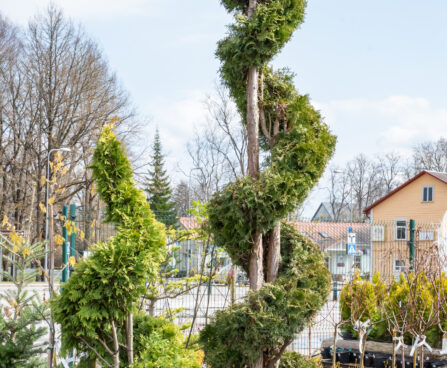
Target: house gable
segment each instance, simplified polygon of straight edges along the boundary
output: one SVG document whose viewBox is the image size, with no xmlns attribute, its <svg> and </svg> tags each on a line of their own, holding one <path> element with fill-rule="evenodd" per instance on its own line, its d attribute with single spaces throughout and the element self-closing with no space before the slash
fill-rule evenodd
<svg viewBox="0 0 447 368">
<path fill-rule="evenodd" d="M 447 209 L 447 174 L 427 171 L 423 171 L 364 210 L 368 215 L 374 208 L 374 221 L 388 221 L 400 218 L 413 219 L 424 222 L 439 222 Z M 423 201 L 423 187 L 431 187 L 433 196 L 432 201 Z"/>
</svg>

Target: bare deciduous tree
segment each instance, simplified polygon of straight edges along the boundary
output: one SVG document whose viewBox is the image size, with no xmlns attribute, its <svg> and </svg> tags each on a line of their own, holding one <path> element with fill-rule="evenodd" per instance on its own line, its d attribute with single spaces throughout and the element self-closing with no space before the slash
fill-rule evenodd
<svg viewBox="0 0 447 368">
<path fill-rule="evenodd" d="M 431 170 L 439 172 L 447 172 L 447 141 L 445 138 L 441 137 L 438 141 L 434 142 L 432 141 L 428 141 L 420 144 L 414 147 L 413 152 L 413 166 L 416 171 L 427 170 Z"/>
<path fill-rule="evenodd" d="M 240 118 L 226 88 L 218 84 L 214 95 L 209 96 L 205 102 L 208 114 L 207 119 L 207 125 L 196 131 L 193 141 L 189 142 L 187 147 L 193 166 L 189 178 L 191 185 L 192 196 L 202 201 L 207 201 L 213 193 L 230 181 L 234 180 L 247 172 L 247 138 L 246 127 L 239 123 Z"/>
<path fill-rule="evenodd" d="M 45 217 L 38 204 L 45 202 L 45 181 L 41 180 L 46 175 L 48 154 L 52 148 L 69 147 L 71 151 L 64 159 L 68 172 L 62 189 L 55 197 L 55 206 L 69 202 L 75 195 L 85 211 L 90 211 L 97 202 L 92 186 L 90 172 L 86 169 L 90 163 L 92 153 L 91 149 L 103 124 L 117 114 L 121 119 L 117 123 L 123 136 L 135 129 L 135 123 L 127 96 L 120 87 L 95 43 L 89 39 L 82 29 L 64 17 L 62 11 L 51 5 L 44 13 L 32 19 L 26 30 L 19 30 L 4 19 L 0 18 L 0 206 L 0 215 L 7 215 L 17 228 L 24 225 L 26 209 L 31 205 L 30 198 L 33 186 L 36 185 L 36 203 L 32 220 L 33 239 L 43 239 Z"/>
<path fill-rule="evenodd" d="M 401 164 L 402 160 L 398 154 L 390 152 L 372 159 L 371 159 L 362 154 L 358 155 L 352 160 L 347 163 L 345 169 L 341 170 L 333 168 L 330 169 L 329 185 L 328 190 L 329 192 L 328 197 L 332 212 L 336 221 L 343 220 L 347 220 L 346 215 L 350 210 L 352 205 L 353 221 L 362 221 L 364 218 L 363 210 L 368 206 L 397 187 L 402 182 L 401 175 L 403 169 Z"/>
</svg>

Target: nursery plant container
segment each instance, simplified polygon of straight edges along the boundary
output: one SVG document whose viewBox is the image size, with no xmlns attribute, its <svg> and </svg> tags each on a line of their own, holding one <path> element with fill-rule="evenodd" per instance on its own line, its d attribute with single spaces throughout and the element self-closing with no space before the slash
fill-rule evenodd
<svg viewBox="0 0 447 368">
<path fill-rule="evenodd" d="M 371 367 L 375 366 L 374 365 L 374 357 L 373 353 L 367 352 L 365 353 L 364 362 L 364 366 Z"/>
<path fill-rule="evenodd" d="M 344 364 L 350 363 L 351 356 L 351 352 L 349 351 L 341 351 L 336 353 L 336 360 L 341 363 Z"/>
<path fill-rule="evenodd" d="M 322 351 L 322 358 L 325 359 L 331 359 L 332 357 L 332 351 L 331 347 L 325 347 Z"/>
<path fill-rule="evenodd" d="M 385 365 L 386 362 L 387 363 L 389 356 L 390 355 L 385 354 L 375 353 L 374 355 L 373 353 L 374 361 L 374 367 L 377 368 L 386 368 Z"/>
<path fill-rule="evenodd" d="M 413 357 L 409 357 L 409 360 L 406 360 L 405 363 L 405 368 L 412 368 L 413 366 Z M 419 368 L 420 366 L 419 361 L 417 361 L 416 368 Z"/>
</svg>

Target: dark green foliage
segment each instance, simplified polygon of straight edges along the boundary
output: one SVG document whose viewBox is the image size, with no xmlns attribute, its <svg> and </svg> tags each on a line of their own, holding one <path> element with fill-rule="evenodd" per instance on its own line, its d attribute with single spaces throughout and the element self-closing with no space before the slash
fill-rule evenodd
<svg viewBox="0 0 447 368">
<path fill-rule="evenodd" d="M 221 73 L 224 81 L 230 89 L 231 94 L 235 99 L 242 116 L 245 117 L 246 105 L 245 91 L 246 87 L 246 74 L 249 67 L 254 66 L 261 68 L 265 66 L 280 50 L 291 37 L 294 30 L 303 22 L 306 0 L 271 0 L 259 3 L 253 16 L 249 18 L 241 13 L 236 16 L 236 23 L 229 27 L 229 35 L 223 40 L 219 42 L 217 56 L 222 60 Z M 230 11 L 235 10 L 243 11 L 248 1 L 227 0 L 222 2 Z"/>
<path fill-rule="evenodd" d="M 0 330 L 0 368 L 8 368 L 12 367 L 23 368 L 39 368 L 45 366 L 45 362 L 41 355 L 46 352 L 45 344 L 36 342 L 47 334 L 47 328 L 42 325 L 49 316 L 49 309 L 39 298 L 37 294 L 28 291 L 24 288 L 36 280 L 38 268 L 34 268 L 34 272 L 27 272 L 33 263 L 34 263 L 44 255 L 42 243 L 27 244 L 21 236 L 11 238 L 6 238 L 0 235 L 0 245 L 5 253 L 9 249 L 7 258 L 9 263 L 14 265 L 17 271 L 17 277 L 13 279 L 9 273 L 3 272 L 3 276 L 16 287 L 5 291 L 0 296 L 1 301 Z M 14 257 L 10 256 L 14 253 Z"/>
<path fill-rule="evenodd" d="M 243 12 L 248 8 L 248 0 L 221 0 L 221 2 L 226 9 L 230 12 L 237 10 Z"/>
<path fill-rule="evenodd" d="M 177 224 L 175 203 L 172 200 L 172 192 L 170 186 L 169 179 L 164 168 L 164 159 L 158 130 L 157 129 L 154 141 L 152 152 L 151 168 L 146 179 L 145 190 L 148 195 L 148 199 L 152 212 L 154 213 L 157 220 L 163 223 L 167 226 L 174 226 Z"/>
<path fill-rule="evenodd" d="M 259 146 L 270 154 L 266 162 L 266 169 L 255 178 L 245 177 L 229 184 L 214 196 L 209 204 L 209 224 L 216 243 L 227 251 L 233 261 L 249 273 L 249 260 L 252 253 L 253 235 L 260 231 L 263 235 L 264 255 L 268 254 L 268 243 L 265 236 L 283 219 L 303 201 L 321 176 L 334 150 L 336 140 L 311 104 L 308 97 L 297 92 L 292 82 L 294 76 L 288 69 L 276 71 L 266 65 L 291 37 L 293 32 L 303 22 L 306 0 L 272 0 L 258 1 L 254 14 L 249 19 L 246 13 L 249 1 L 221 0 L 229 12 L 240 12 L 235 15 L 236 23 L 230 26 L 228 36 L 219 42 L 217 55 L 222 61 L 221 74 L 244 119 L 246 115 L 246 98 L 247 72 L 250 67 L 257 67 L 260 73 L 259 111 L 264 123 Z M 278 279 L 273 283 L 267 283 L 260 289 L 250 293 L 246 301 L 233 306 L 228 310 L 217 312 L 215 318 L 202 332 L 200 340 L 204 347 L 206 362 L 214 368 L 225 368 L 240 367 L 256 363 L 263 353 L 264 366 L 270 366 L 270 362 L 280 358 L 280 351 L 290 343 L 297 332 L 301 331 L 327 300 L 330 286 L 330 277 L 318 248 L 292 228 L 283 223 L 281 227 L 281 261 Z"/>
<path fill-rule="evenodd" d="M 22 312 L 21 316 L 14 322 L 7 320 L 4 316 L 0 316 L 0 368 L 8 368 L 12 367 L 23 368 L 36 368 L 45 367 L 45 362 L 38 356 L 46 351 L 43 346 L 36 347 L 34 346 L 37 340 L 46 334 L 46 328 L 42 327 L 36 327 L 37 323 L 41 322 L 41 316 L 37 317 L 35 311 L 31 307 L 26 307 Z M 14 340 L 11 339 L 11 332 L 14 331 Z"/>
<path fill-rule="evenodd" d="M 319 368 L 320 366 L 317 362 L 302 355 L 295 352 L 285 352 L 281 358 L 279 368 Z"/>
<path fill-rule="evenodd" d="M 118 232 L 109 242 L 97 244 L 89 258 L 80 262 L 71 277 L 64 285 L 63 291 L 52 302 L 55 320 L 61 325 L 63 348 L 67 350 L 73 348 L 83 351 L 89 350 L 88 345 L 95 347 L 98 351 L 102 352 L 99 339 L 110 345 L 111 338 L 111 323 L 114 322 L 118 329 L 123 325 L 128 313 L 132 313 L 138 300 L 145 290 L 145 281 L 154 278 L 159 264 L 163 258 L 165 245 L 165 235 L 164 226 L 156 221 L 143 193 L 135 187 L 130 166 L 121 144 L 117 139 L 110 125 L 106 125 L 101 133 L 94 155 L 93 176 L 97 184 L 97 191 L 106 204 L 106 217 L 116 225 Z"/>
<path fill-rule="evenodd" d="M 330 291 L 330 273 L 324 266 L 323 257 L 314 244 L 301 235 L 288 225 L 283 224 L 282 229 L 281 247 L 283 254 L 279 279 L 273 284 L 267 284 L 257 292 L 251 292 L 246 303 L 240 303 L 227 310 L 217 312 L 214 321 L 203 329 L 200 339 L 205 348 L 206 360 L 213 367 L 238 367 L 254 363 L 259 357 L 259 352 L 265 350 L 268 357 L 273 350 L 286 341 L 291 340 L 297 331 L 302 330 L 314 315 L 325 303 Z"/>
<path fill-rule="evenodd" d="M 291 110 L 290 114 L 297 114 L 296 125 L 290 131 L 279 135 L 278 143 L 273 149 L 272 155 L 273 159 L 272 166 L 260 174 L 260 178 L 256 180 L 250 177 L 244 177 L 229 185 L 214 196 L 210 203 L 209 209 L 210 221 L 215 236 L 216 242 L 227 250 L 235 263 L 241 266 L 248 272 L 248 262 L 251 246 L 251 235 L 257 226 L 267 231 L 273 227 L 274 223 L 283 218 L 297 207 L 306 197 L 313 186 L 322 174 L 326 164 L 332 153 L 335 143 L 335 139 L 330 133 L 326 125 L 320 122 L 320 115 L 310 106 L 307 96 L 299 96 L 291 108 L 300 109 L 302 113 Z"/>
</svg>

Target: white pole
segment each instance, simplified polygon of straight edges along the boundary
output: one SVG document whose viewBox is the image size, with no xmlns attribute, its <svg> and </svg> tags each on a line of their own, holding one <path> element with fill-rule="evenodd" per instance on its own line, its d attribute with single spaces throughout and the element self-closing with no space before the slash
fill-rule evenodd
<svg viewBox="0 0 447 368">
<path fill-rule="evenodd" d="M 70 148 L 66 147 L 61 147 L 63 148 L 58 148 L 52 149 L 48 152 L 47 159 L 46 185 L 46 212 L 45 217 L 46 215 L 45 228 L 45 255 L 44 268 L 46 273 L 48 274 L 48 254 L 49 220 L 48 210 L 49 190 L 49 184 L 48 186 L 50 172 L 49 167 L 50 167 L 49 162 L 50 164 L 50 157 L 53 152 L 60 151 L 70 152 L 71 150 Z"/>
</svg>

